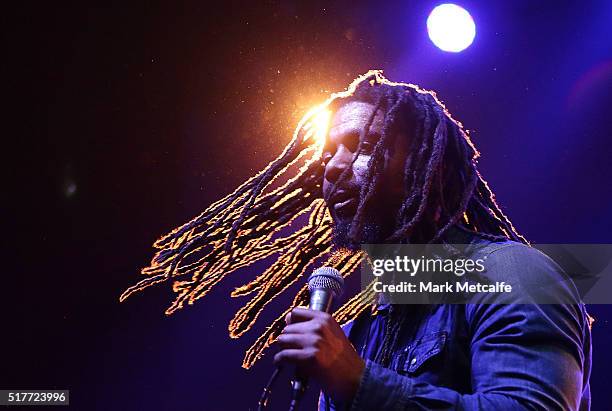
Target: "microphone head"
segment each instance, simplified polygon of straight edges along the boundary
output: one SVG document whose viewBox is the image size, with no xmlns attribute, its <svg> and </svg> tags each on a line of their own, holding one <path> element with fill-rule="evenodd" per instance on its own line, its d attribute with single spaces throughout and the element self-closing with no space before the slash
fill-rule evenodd
<svg viewBox="0 0 612 411">
<path fill-rule="evenodd" d="M 336 298 L 342 295 L 344 287 L 344 280 L 339 271 L 330 267 L 320 267 L 311 274 L 308 280 L 308 287 L 310 292 L 316 289 L 323 289 L 330 290 Z"/>
</svg>

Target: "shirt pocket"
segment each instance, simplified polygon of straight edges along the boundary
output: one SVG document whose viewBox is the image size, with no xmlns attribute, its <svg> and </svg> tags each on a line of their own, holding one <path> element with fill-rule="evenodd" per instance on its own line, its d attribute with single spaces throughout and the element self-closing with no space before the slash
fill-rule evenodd
<svg viewBox="0 0 612 411">
<path fill-rule="evenodd" d="M 414 343 L 405 348 L 399 355 L 396 365 L 398 372 L 404 374 L 415 374 L 424 371 L 428 365 L 432 365 L 439 356 L 440 358 L 446 344 L 448 333 L 445 331 L 439 331 L 425 335 Z"/>
</svg>

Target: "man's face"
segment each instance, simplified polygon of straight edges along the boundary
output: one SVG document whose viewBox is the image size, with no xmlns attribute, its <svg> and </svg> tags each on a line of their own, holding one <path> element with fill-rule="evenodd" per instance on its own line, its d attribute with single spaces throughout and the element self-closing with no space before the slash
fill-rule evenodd
<svg viewBox="0 0 612 411">
<path fill-rule="evenodd" d="M 403 134 L 396 137 L 394 146 L 385 155 L 385 164 L 380 189 L 371 201 L 372 206 L 364 220 L 364 228 L 355 242 L 348 240 L 348 232 L 359 202 L 359 196 L 364 187 L 370 160 L 377 142 L 382 137 L 384 115 L 381 111 L 377 113 L 367 135 L 362 142 L 362 149 L 351 168 L 351 163 L 358 146 L 361 133 L 374 110 L 374 106 L 368 103 L 355 101 L 344 104 L 337 110 L 332 119 L 326 146 L 323 153 L 323 158 L 326 163 L 323 186 L 323 194 L 334 221 L 334 241 L 338 246 L 355 247 L 359 244 L 381 242 L 392 233 L 395 223 L 395 218 L 404 194 L 403 189 L 403 172 L 407 149 L 407 138 Z M 343 171 L 350 168 L 342 182 L 338 180 Z"/>
</svg>

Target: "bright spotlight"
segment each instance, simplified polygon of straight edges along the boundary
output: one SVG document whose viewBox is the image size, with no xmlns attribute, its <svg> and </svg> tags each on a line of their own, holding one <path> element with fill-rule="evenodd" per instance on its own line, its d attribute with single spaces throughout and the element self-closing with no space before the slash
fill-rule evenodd
<svg viewBox="0 0 612 411">
<path fill-rule="evenodd" d="M 324 144 L 326 137 L 328 129 L 331 116 L 331 112 L 328 110 L 324 110 L 315 117 L 315 124 L 316 132 L 315 136 L 318 140 Z"/>
<path fill-rule="evenodd" d="M 324 147 L 331 117 L 331 112 L 326 109 L 320 109 L 319 107 L 315 107 L 304 117 L 311 117 L 308 123 L 303 127 L 306 132 L 305 139 L 313 139 L 316 145 L 320 150 Z"/>
<path fill-rule="evenodd" d="M 451 52 L 459 52 L 465 49 L 471 45 L 475 36 L 475 24 L 470 14 L 463 8 L 455 4 L 447 3 L 435 7 L 430 14 L 427 20 L 427 27 L 429 36 L 432 42 L 439 48 L 444 51 Z"/>
</svg>

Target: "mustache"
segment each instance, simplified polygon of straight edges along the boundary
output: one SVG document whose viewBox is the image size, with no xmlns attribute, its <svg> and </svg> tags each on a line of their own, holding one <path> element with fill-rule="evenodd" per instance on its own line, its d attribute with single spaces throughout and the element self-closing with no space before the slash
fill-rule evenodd
<svg viewBox="0 0 612 411">
<path fill-rule="evenodd" d="M 324 195 L 324 199 L 326 203 L 336 203 L 344 201 L 348 199 L 356 196 L 360 193 L 360 189 L 357 185 L 348 183 L 350 184 L 343 184 L 341 185 L 335 184 L 329 192 Z"/>
</svg>

